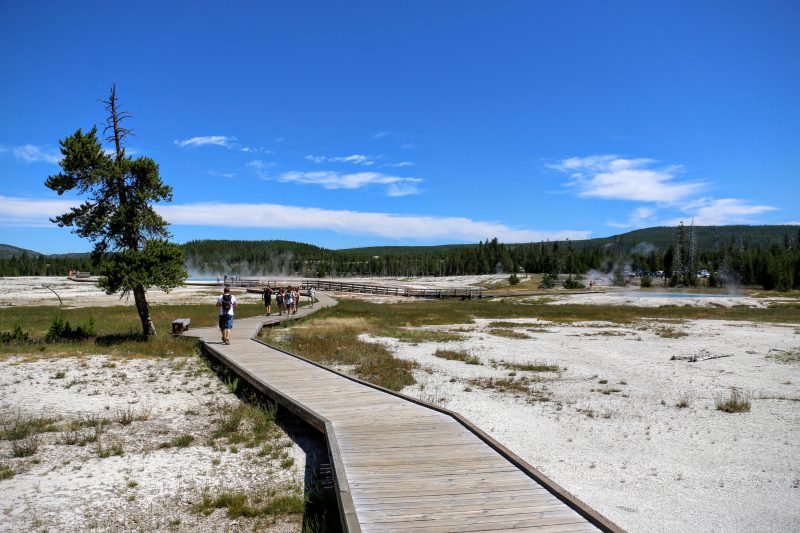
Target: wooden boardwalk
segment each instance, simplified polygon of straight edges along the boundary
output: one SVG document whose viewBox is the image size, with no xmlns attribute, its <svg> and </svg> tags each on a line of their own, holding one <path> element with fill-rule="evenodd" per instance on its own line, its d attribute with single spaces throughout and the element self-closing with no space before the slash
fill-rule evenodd
<svg viewBox="0 0 800 533">
<path fill-rule="evenodd" d="M 278 322 L 279 316 L 236 319 L 230 345 L 222 345 L 217 328 L 201 328 L 188 333 L 203 339 L 205 349 L 259 389 L 324 433 L 327 441 L 344 532 L 491 532 L 508 531 L 537 533 L 622 530 L 574 498 L 554 483 L 456 414 L 429 406 L 344 376 L 294 355 L 267 346 L 252 339 L 264 323 Z M 334 305 L 335 301 L 319 293 L 320 305 Z M 298 318 L 311 311 L 301 307 Z"/>
</svg>

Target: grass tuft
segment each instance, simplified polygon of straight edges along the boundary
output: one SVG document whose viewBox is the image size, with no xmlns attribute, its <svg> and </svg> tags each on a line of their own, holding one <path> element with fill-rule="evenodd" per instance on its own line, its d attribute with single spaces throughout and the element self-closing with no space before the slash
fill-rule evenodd
<svg viewBox="0 0 800 533">
<path fill-rule="evenodd" d="M 481 365 L 480 359 L 476 356 L 472 355 L 465 351 L 461 350 L 451 350 L 437 349 L 433 356 L 449 360 L 460 361 L 472 365 Z"/>
<path fill-rule="evenodd" d="M 715 406 L 717 410 L 732 413 L 749 412 L 751 407 L 750 394 L 743 391 L 736 387 L 731 387 L 729 396 L 721 395 L 716 396 L 715 401 Z"/>
</svg>

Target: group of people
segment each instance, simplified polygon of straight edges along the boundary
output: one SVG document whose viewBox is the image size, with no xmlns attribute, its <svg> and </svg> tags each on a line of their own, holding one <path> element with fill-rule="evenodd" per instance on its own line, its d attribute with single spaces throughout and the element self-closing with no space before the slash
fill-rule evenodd
<svg viewBox="0 0 800 533">
<path fill-rule="evenodd" d="M 274 294 L 279 311 L 279 315 L 288 314 L 296 314 L 300 298 L 300 287 L 287 286 L 279 289 L 265 288 L 263 292 L 263 300 L 265 307 L 266 315 L 270 317 L 272 310 L 272 298 Z M 222 295 L 218 298 L 216 305 L 219 309 L 219 326 L 223 344 L 230 345 L 230 335 L 233 324 L 234 311 L 238 302 L 231 292 L 230 287 L 225 287 Z M 311 308 L 315 301 L 315 288 L 311 287 L 308 292 Z"/>
<path fill-rule="evenodd" d="M 287 286 L 279 289 L 277 288 L 273 289 L 269 287 L 265 288 L 263 294 L 266 315 L 270 317 L 272 310 L 272 298 L 274 295 L 279 311 L 279 315 L 288 314 L 296 314 L 300 299 L 300 287 Z M 312 286 L 308 292 L 312 308 L 315 300 L 315 290 Z"/>
</svg>

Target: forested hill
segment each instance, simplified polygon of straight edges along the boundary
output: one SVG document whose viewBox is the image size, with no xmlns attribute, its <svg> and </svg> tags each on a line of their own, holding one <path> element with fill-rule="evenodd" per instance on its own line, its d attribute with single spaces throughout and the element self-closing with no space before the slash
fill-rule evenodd
<svg viewBox="0 0 800 533">
<path fill-rule="evenodd" d="M 697 226 L 693 227 L 696 243 L 699 249 L 707 250 L 719 248 L 731 242 L 742 242 L 753 248 L 765 248 L 774 243 L 781 244 L 787 238 L 793 238 L 797 236 L 800 227 L 791 225 L 763 225 L 759 226 L 741 225 L 729 225 L 727 226 Z M 653 246 L 659 250 L 664 251 L 675 242 L 675 227 L 651 227 L 609 237 L 572 241 L 573 246 L 576 250 L 588 247 L 618 246 L 627 251 L 645 243 Z"/>
<path fill-rule="evenodd" d="M 738 279 L 747 284 L 757 283 L 767 287 L 800 287 L 800 226 L 709 226 L 676 228 L 664 227 L 648 228 L 610 237 L 576 241 L 503 244 L 494 239 L 470 245 L 412 246 L 369 247 L 335 250 L 298 242 L 279 240 L 250 241 L 232 240 L 195 240 L 182 245 L 188 270 L 193 277 L 222 275 L 259 276 L 277 275 L 328 276 L 346 275 L 365 276 L 436 276 L 517 272 L 580 274 L 593 270 L 609 272 L 623 269 L 670 272 L 676 263 L 683 272 L 703 269 L 735 272 Z M 45 256 L 15 247 L 5 247 L 14 257 L 0 260 L 0 275 L 63 275 L 70 269 L 98 271 L 87 254 Z"/>
<path fill-rule="evenodd" d="M 29 255 L 35 255 L 38 253 L 31 250 L 28 250 L 14 246 L 4 244 L 0 244 L 0 259 L 8 259 L 15 256 L 19 256 L 25 253 Z"/>
</svg>

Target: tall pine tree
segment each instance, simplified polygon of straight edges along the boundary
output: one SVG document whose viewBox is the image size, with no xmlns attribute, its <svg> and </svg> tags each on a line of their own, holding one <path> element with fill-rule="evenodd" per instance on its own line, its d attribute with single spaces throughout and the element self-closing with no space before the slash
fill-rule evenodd
<svg viewBox="0 0 800 533">
<path fill-rule="evenodd" d="M 73 232 L 94 242 L 93 256 L 98 257 L 109 253 L 102 264 L 100 285 L 110 295 L 121 291 L 122 297 L 133 293 L 136 307 L 141 321 L 143 335 L 151 336 L 156 334 L 146 297 L 147 288 L 154 286 L 167 291 L 181 284 L 187 276 L 180 247 L 168 241 L 167 222 L 154 211 L 153 203 L 172 200 L 172 188 L 161 181 L 158 165 L 148 157 L 129 158 L 122 143 L 132 131 L 122 126 L 122 121 L 131 116 L 119 108 L 114 84 L 109 99 L 104 101 L 108 115 L 103 140 L 113 143 L 113 150 L 108 153 L 104 151 L 95 126 L 86 135 L 79 129 L 73 134 L 60 142 L 63 159 L 59 162 L 62 172 L 47 179 L 45 185 L 60 195 L 73 190 L 86 199 L 81 205 L 50 220 L 62 227 L 74 227 Z"/>
</svg>

